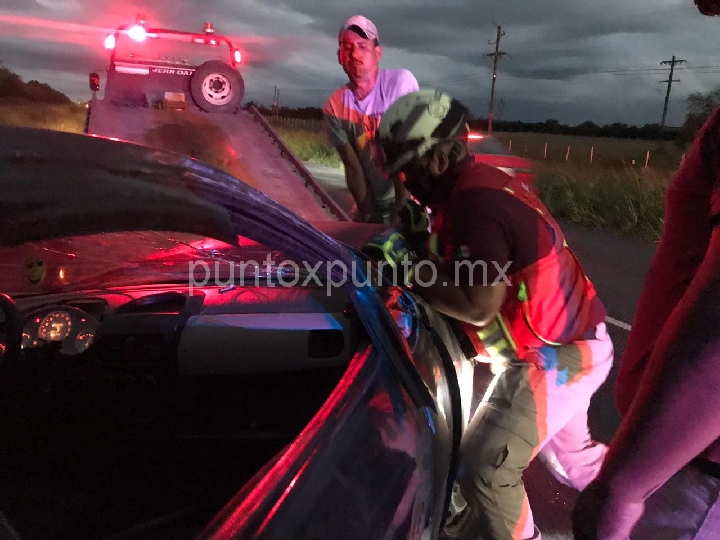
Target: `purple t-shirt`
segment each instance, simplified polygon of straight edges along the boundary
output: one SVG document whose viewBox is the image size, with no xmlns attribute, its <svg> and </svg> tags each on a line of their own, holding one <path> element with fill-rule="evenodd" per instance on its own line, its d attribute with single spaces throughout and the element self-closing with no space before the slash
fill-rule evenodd
<svg viewBox="0 0 720 540">
<path fill-rule="evenodd" d="M 396 100 L 404 95 L 419 89 L 417 81 L 409 70 L 381 69 L 378 73 L 377 81 L 371 92 L 362 100 L 358 100 L 347 84 L 336 90 L 327 100 L 323 108 L 324 128 L 329 144 L 335 147 L 345 144 L 353 145 L 370 186 L 374 207 L 385 209 L 394 202 L 394 190 L 392 182 L 384 175 L 376 164 L 368 141 L 375 137 L 383 114 Z"/>
</svg>

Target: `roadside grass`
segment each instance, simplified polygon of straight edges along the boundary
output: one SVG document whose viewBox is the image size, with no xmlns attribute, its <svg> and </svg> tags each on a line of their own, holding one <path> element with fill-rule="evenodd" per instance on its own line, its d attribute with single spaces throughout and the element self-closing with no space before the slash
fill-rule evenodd
<svg viewBox="0 0 720 540">
<path fill-rule="evenodd" d="M 4 105 L 0 106 L 0 124 L 4 124 L 22 127 L 30 127 L 77 133 L 82 133 L 87 110 L 84 106 L 73 104 L 63 105 L 28 103 L 24 104 Z"/>
<path fill-rule="evenodd" d="M 673 172 L 639 168 L 629 168 L 617 170 L 589 166 L 539 164 L 537 183 L 541 198 L 553 215 L 586 226 L 599 229 L 618 231 L 623 234 L 654 242 L 659 238 L 663 223 L 665 189 L 672 178 Z"/>
<path fill-rule="evenodd" d="M 297 128 L 279 127 L 274 128 L 293 153 L 301 160 L 316 164 L 339 168 L 343 166 L 339 155 L 336 150 L 328 145 L 323 133 L 313 132 Z"/>
</svg>

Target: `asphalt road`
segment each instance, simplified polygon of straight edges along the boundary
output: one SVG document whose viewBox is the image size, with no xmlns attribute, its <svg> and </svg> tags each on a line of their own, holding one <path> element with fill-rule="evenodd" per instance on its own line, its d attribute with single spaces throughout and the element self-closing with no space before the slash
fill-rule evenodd
<svg viewBox="0 0 720 540">
<path fill-rule="evenodd" d="M 570 246 L 574 250 L 608 310 L 607 324 L 615 349 L 615 364 L 606 382 L 592 398 L 589 419 L 591 432 L 597 440 L 608 442 L 618 425 L 619 416 L 614 405 L 613 388 L 619 361 L 623 353 L 639 295 L 654 249 L 654 244 L 626 238 L 615 234 L 587 229 L 571 223 L 560 221 Z M 555 481 L 540 463 L 534 462 L 527 470 L 524 478 L 536 522 L 547 540 L 571 539 L 570 526 L 570 515 L 577 493 Z M 352 205 L 352 198 L 346 188 L 342 170 L 311 164 L 305 165 L 347 212 Z"/>
</svg>

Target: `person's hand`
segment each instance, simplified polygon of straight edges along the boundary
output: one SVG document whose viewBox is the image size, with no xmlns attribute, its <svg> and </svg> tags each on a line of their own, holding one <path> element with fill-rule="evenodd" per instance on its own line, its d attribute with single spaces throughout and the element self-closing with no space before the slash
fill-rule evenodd
<svg viewBox="0 0 720 540">
<path fill-rule="evenodd" d="M 404 236 L 399 230 L 393 229 L 376 237 L 365 245 L 362 250 L 367 256 L 378 262 L 385 276 L 395 285 L 403 285 L 408 286 L 413 277 L 413 266 L 418 259 L 415 253 L 410 249 Z"/>
<path fill-rule="evenodd" d="M 580 494 L 575 504 L 572 514 L 573 535 L 575 540 L 628 540 L 632 530 L 643 513 L 644 503 L 630 503 L 626 501 L 619 500 L 611 495 L 608 486 L 596 480 L 591 483 Z"/>
<path fill-rule="evenodd" d="M 429 216 L 426 210 L 419 204 L 413 200 L 409 200 L 401 208 L 398 213 L 398 226 L 403 233 L 408 243 L 421 259 L 426 259 L 430 256 L 427 252 L 427 245 L 430 234 L 429 230 L 430 224 Z"/>
<path fill-rule="evenodd" d="M 400 224 L 403 228 L 406 234 L 416 234 L 427 233 L 430 225 L 429 216 L 425 208 L 415 201 L 410 199 L 398 210 L 398 215 Z"/>
</svg>

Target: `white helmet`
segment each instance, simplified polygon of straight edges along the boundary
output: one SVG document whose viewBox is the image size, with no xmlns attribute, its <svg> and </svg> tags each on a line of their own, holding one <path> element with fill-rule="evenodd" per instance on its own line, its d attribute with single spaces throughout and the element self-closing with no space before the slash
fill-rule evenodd
<svg viewBox="0 0 720 540">
<path fill-rule="evenodd" d="M 383 150 L 385 172 L 389 175 L 395 174 L 411 161 L 422 156 L 435 145 L 444 141 L 457 138 L 466 128 L 468 109 L 457 100 L 440 91 L 426 88 L 404 95 L 394 102 L 383 115 L 378 129 L 377 142 Z"/>
</svg>

